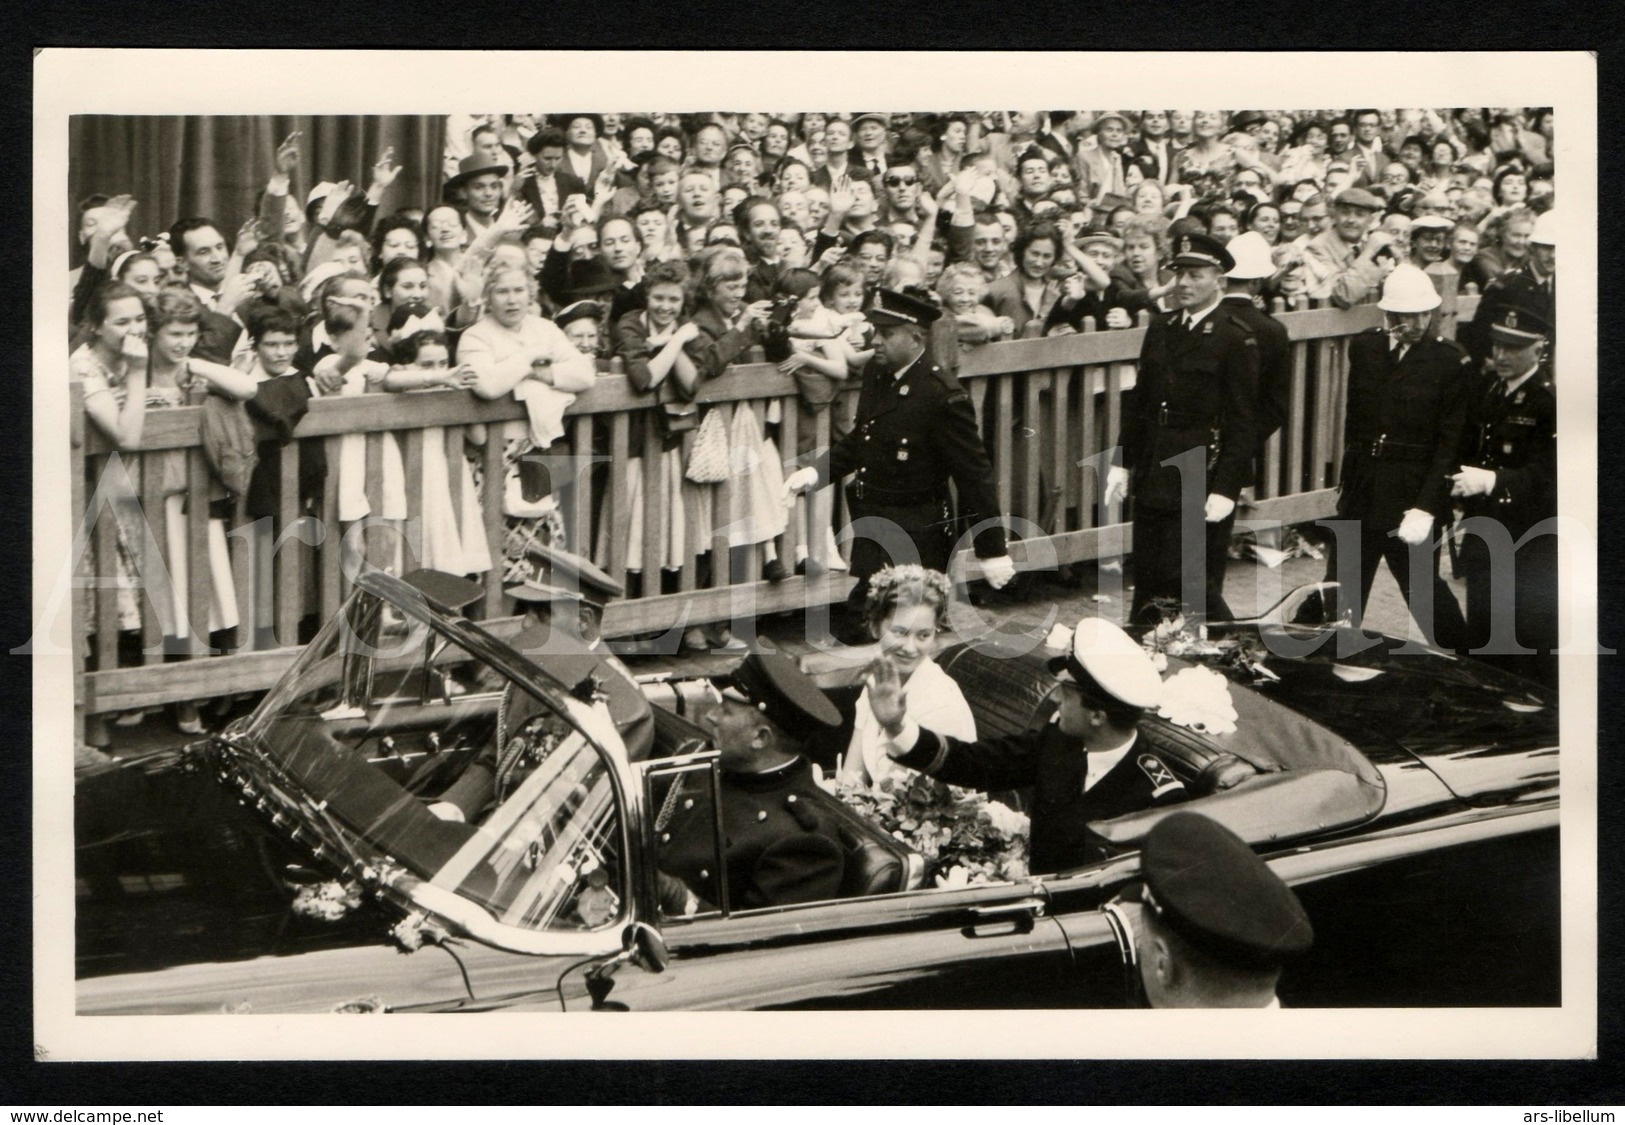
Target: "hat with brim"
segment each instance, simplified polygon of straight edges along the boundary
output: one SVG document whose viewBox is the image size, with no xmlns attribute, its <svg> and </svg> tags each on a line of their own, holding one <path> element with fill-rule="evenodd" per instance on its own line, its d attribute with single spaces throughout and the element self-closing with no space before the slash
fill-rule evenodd
<svg viewBox="0 0 1625 1125">
<path fill-rule="evenodd" d="M 1394 268 L 1384 280 L 1378 306 L 1382 311 L 1400 314 L 1417 314 L 1429 312 L 1441 306 L 1442 300 L 1431 278 L 1422 270 L 1414 265 L 1402 264 Z"/>
<path fill-rule="evenodd" d="M 1490 325 L 1489 334 L 1492 342 L 1516 348 L 1527 348 L 1549 337 L 1552 327 L 1545 317 L 1534 310 L 1512 305 L 1508 305 L 1497 312 Z"/>
<path fill-rule="evenodd" d="M 1098 133 L 1108 121 L 1115 121 L 1126 129 L 1130 128 L 1130 122 L 1123 114 L 1113 111 L 1103 114 L 1094 121 L 1091 127 L 1092 132 Z"/>
<path fill-rule="evenodd" d="M 459 163 L 459 171 L 457 175 L 446 181 L 443 187 L 443 196 L 448 196 L 460 189 L 473 179 L 486 174 L 495 174 L 502 178 L 509 173 L 509 166 L 504 164 L 490 164 L 477 154 L 463 158 Z"/>
<path fill-rule="evenodd" d="M 579 118 L 589 119 L 595 126 L 596 136 L 604 136 L 604 124 L 602 116 L 596 113 L 582 112 L 575 113 L 554 114 L 549 116 L 549 123 L 555 127 L 567 131 L 570 123 Z"/>
<path fill-rule="evenodd" d="M 1440 215 L 1430 214 L 1416 217 L 1410 226 L 1413 232 L 1432 229 L 1448 231 L 1453 229 L 1455 225 L 1452 221 Z"/>
<path fill-rule="evenodd" d="M 867 320 L 879 327 L 906 325 L 927 328 L 941 316 L 940 310 L 926 301 L 898 292 L 882 288 L 876 290 L 874 303 L 865 314 Z"/>
<path fill-rule="evenodd" d="M 1243 839 L 1208 816 L 1180 810 L 1159 820 L 1146 836 L 1141 855 L 1146 907 L 1155 919 L 1213 960 L 1242 969 L 1266 970 L 1278 967 L 1285 959 L 1308 952 L 1313 942 L 1313 926 L 1294 892 Z"/>
<path fill-rule="evenodd" d="M 1556 221 L 1555 211 L 1549 210 L 1537 216 L 1534 228 L 1529 239 L 1531 244 L 1551 246 L 1555 247 Z"/>
<path fill-rule="evenodd" d="M 1175 253 L 1170 264 L 1174 267 L 1208 266 L 1218 268 L 1221 273 L 1227 273 L 1235 267 L 1235 260 L 1223 243 L 1210 235 L 1198 233 L 1182 235 L 1175 248 Z"/>
<path fill-rule="evenodd" d="M 1256 231 L 1247 231 L 1233 238 L 1226 246 L 1234 261 L 1234 266 L 1225 274 L 1228 278 L 1239 280 L 1255 280 L 1269 277 L 1276 273 L 1270 246 L 1262 234 Z"/>
<path fill-rule="evenodd" d="M 589 560 L 561 548 L 535 544 L 526 552 L 526 559 L 535 568 L 532 576 L 522 583 L 505 591 L 512 597 L 527 601 L 582 600 L 601 608 L 608 600 L 625 595 L 625 587 L 599 568 Z"/>
<path fill-rule="evenodd" d="M 1385 205 L 1381 199 L 1372 193 L 1362 188 L 1352 187 L 1342 190 L 1334 199 L 1334 206 L 1345 207 L 1352 207 L 1374 212 L 1384 210 Z"/>
<path fill-rule="evenodd" d="M 1235 130 L 1244 130 L 1250 125 L 1263 123 L 1269 119 L 1262 112 L 1253 110 L 1244 110 L 1233 115 L 1230 122 L 1230 129 Z"/>
<path fill-rule="evenodd" d="M 1050 672 L 1060 680 L 1078 685 L 1086 694 L 1105 702 L 1143 709 L 1155 708 L 1161 702 L 1163 687 L 1161 679 L 1150 659 L 1139 645 L 1117 625 L 1100 618 L 1091 617 L 1082 619 L 1073 631 L 1067 651 L 1047 662 Z"/>
<path fill-rule="evenodd" d="M 781 652 L 756 652 L 749 654 L 731 673 L 711 678 L 714 685 L 739 691 L 760 711 L 785 733 L 800 740 L 811 728 L 835 728 L 842 722 L 840 711 L 809 676 L 800 670 L 791 658 Z"/>
<path fill-rule="evenodd" d="M 1108 228 L 1097 226 L 1090 226 L 1079 232 L 1075 237 L 1075 245 L 1080 248 L 1095 244 L 1109 245 L 1119 250 L 1123 248 L 1123 240 Z"/>
<path fill-rule="evenodd" d="M 577 320 L 587 319 L 598 321 L 603 317 L 604 307 L 600 302 L 585 299 L 576 301 L 559 310 L 552 318 L 555 324 L 561 328 Z"/>
<path fill-rule="evenodd" d="M 851 119 L 850 124 L 854 131 L 863 122 L 869 120 L 877 121 L 884 126 L 889 127 L 890 123 L 889 115 L 877 112 L 866 112 L 858 114 Z"/>
</svg>

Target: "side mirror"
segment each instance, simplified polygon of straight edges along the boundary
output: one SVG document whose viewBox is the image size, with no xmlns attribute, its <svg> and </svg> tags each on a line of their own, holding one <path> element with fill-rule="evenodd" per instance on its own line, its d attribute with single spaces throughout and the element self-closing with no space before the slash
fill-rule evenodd
<svg viewBox="0 0 1625 1125">
<path fill-rule="evenodd" d="M 642 922 L 634 922 L 626 927 L 623 937 L 626 947 L 641 966 L 651 973 L 663 973 L 669 964 L 669 955 L 660 932 L 649 924 Z"/>
</svg>

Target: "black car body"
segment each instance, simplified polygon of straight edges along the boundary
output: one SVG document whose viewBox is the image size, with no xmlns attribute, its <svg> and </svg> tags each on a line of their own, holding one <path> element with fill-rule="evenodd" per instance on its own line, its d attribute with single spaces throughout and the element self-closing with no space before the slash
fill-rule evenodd
<svg viewBox="0 0 1625 1125">
<path fill-rule="evenodd" d="M 180 958 L 80 960 L 79 1013 L 401 1011 L 1125 1007 L 1137 999 L 1113 914 L 1100 909 L 1139 875 L 1138 843 L 1162 810 L 1091 825 L 1111 846 L 1107 859 L 1081 869 L 1006 882 L 945 888 L 921 886 L 918 858 L 853 813 L 842 824 L 853 877 L 837 901 L 669 918 L 658 911 L 655 817 L 672 784 L 716 786 L 716 755 L 682 714 L 684 691 L 664 684 L 656 756 L 631 763 L 589 682 L 567 683 L 405 582 L 374 571 L 258 710 L 188 756 L 195 784 L 236 796 L 262 827 L 216 808 L 195 840 L 239 833 L 231 868 L 243 885 L 275 883 L 296 855 L 359 885 L 398 922 L 387 942 L 374 905 L 338 926 L 299 924 L 297 941 L 245 923 L 238 946 L 216 934 Z M 1315 951 L 1289 968 L 1278 992 L 1288 1006 L 1560 1005 L 1557 701 L 1542 689 L 1469 660 L 1380 638 L 1359 638 L 1341 625 L 1299 626 L 1301 596 L 1262 618 L 1230 627 L 1264 655 L 1251 672 L 1223 663 L 1238 721 L 1234 734 L 1202 734 L 1155 718 L 1141 728 L 1195 795 L 1186 803 L 1237 830 L 1298 890 L 1317 931 Z M 959 644 L 937 660 L 963 686 L 984 735 L 1045 722 L 1056 705 L 1043 654 Z M 472 759 L 521 698 L 542 744 L 534 769 L 481 826 L 442 821 L 427 810 L 436 793 Z"/>
</svg>

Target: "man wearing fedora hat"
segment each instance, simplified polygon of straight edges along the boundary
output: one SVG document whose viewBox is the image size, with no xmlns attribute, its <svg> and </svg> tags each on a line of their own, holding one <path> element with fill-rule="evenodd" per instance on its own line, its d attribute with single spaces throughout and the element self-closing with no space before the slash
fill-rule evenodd
<svg viewBox="0 0 1625 1125">
<path fill-rule="evenodd" d="M 532 575 L 504 592 L 525 610 L 521 628 L 509 644 L 578 697 L 603 700 L 618 730 L 630 761 L 647 759 L 653 747 L 654 729 L 650 706 L 632 673 L 601 639 L 601 620 L 606 601 L 624 594 L 624 588 L 589 561 L 560 548 L 535 545 L 528 554 Z M 444 819 L 474 821 L 503 799 L 535 764 L 519 746 L 532 719 L 550 714 L 538 700 L 506 684 L 493 740 L 429 810 Z"/>
<path fill-rule="evenodd" d="M 1163 684 L 1146 652 L 1120 628 L 1098 617 L 1079 621 L 1065 653 L 1050 660 L 1049 667 L 1059 684 L 1058 718 L 1032 731 L 966 743 L 919 727 L 908 716 L 896 667 L 883 655 L 865 673 L 871 708 L 885 735 L 887 755 L 902 764 L 948 782 L 984 791 L 1035 787 L 1035 801 L 1031 812 L 1030 869 L 1035 874 L 1051 874 L 1080 866 L 1104 855 L 1105 841 L 1088 831 L 1087 824 L 1186 799 L 1190 793 L 1162 757 L 1139 737 L 1138 723 L 1145 712 L 1159 706 Z"/>
<path fill-rule="evenodd" d="M 1275 989 L 1286 962 L 1307 952 L 1313 944 L 1313 927 L 1294 891 L 1237 834 L 1207 816 L 1181 809 L 1158 820 L 1147 835 L 1141 850 L 1142 881 L 1106 909 L 1132 920 L 1132 945 L 1146 1002 L 1152 1008 L 1280 1008 Z"/>
<path fill-rule="evenodd" d="M 926 353 L 926 344 L 941 310 L 919 297 L 879 288 L 866 317 L 879 331 L 879 352 L 864 371 L 855 428 L 808 466 L 789 475 L 783 488 L 787 504 L 795 494 L 852 475 L 847 491 L 854 522 L 873 516 L 880 539 L 861 534 L 854 542 L 850 570 L 859 581 L 848 600 L 855 610 L 862 607 L 869 576 L 885 565 L 916 561 L 930 569 L 946 571 L 957 536 L 948 488 L 952 480 L 958 495 L 958 522 L 968 527 L 988 523 L 976 533 L 974 546 L 989 584 L 1002 588 L 1015 573 L 1007 553 L 995 477 L 967 391 Z"/>
<path fill-rule="evenodd" d="M 1449 474 L 1458 464 L 1470 378 L 1465 350 L 1441 336 L 1428 334 L 1430 321 L 1441 301 L 1430 278 L 1414 265 L 1401 265 L 1387 276 L 1379 304 L 1386 323 L 1355 336 L 1349 344 L 1348 384 L 1338 518 L 1357 522 L 1357 539 L 1335 536 L 1328 562 L 1327 579 L 1338 581 L 1342 607 L 1358 625 L 1379 563 L 1384 560 L 1425 637 L 1450 651 L 1462 644 L 1464 624 L 1456 598 L 1439 574 L 1438 534 L 1450 518 Z M 1357 552 L 1357 567 L 1344 552 Z"/>
<path fill-rule="evenodd" d="M 495 222 L 504 201 L 503 183 L 509 172 L 509 165 L 491 162 L 484 156 L 476 152 L 460 160 L 458 174 L 445 182 L 442 193 L 444 201 L 458 207 L 462 213 L 471 241 L 489 229 Z"/>
<path fill-rule="evenodd" d="M 1154 599 L 1171 599 L 1207 620 L 1231 620 L 1222 589 L 1239 490 L 1252 482 L 1258 432 L 1260 349 L 1255 331 L 1221 299 L 1224 274 L 1236 265 L 1226 246 L 1210 236 L 1194 232 L 1180 238 L 1172 264 L 1176 277 L 1172 296 L 1179 310 L 1153 319 L 1142 345 L 1137 385 L 1124 413 L 1116 461 L 1109 471 L 1103 502 L 1112 504 L 1134 489 L 1133 544 L 1135 587 L 1130 620 L 1143 624 Z"/>
<path fill-rule="evenodd" d="M 1464 425 L 1465 437 L 1459 470 L 1451 475 L 1451 495 L 1461 499 L 1466 517 L 1459 561 L 1467 586 L 1467 649 L 1470 654 L 1556 688 L 1558 671 L 1557 540 L 1555 529 L 1536 533 L 1556 517 L 1556 404 L 1553 378 L 1543 368 L 1542 353 L 1550 341 L 1551 325 L 1541 310 L 1502 303 L 1488 329 L 1494 376 L 1470 396 Z M 1515 627 L 1515 639 L 1509 636 L 1508 623 Z"/>
<path fill-rule="evenodd" d="M 710 787 L 677 777 L 653 815 L 663 908 L 684 915 L 721 906 L 724 886 L 730 910 L 749 909 L 833 898 L 839 895 L 846 857 L 835 825 L 818 809 L 824 799 L 803 751 L 805 738 L 815 730 L 835 728 L 841 713 L 815 683 L 781 652 L 749 654 L 732 672 L 711 679 L 715 699 L 700 710 L 696 719 L 720 754 L 720 805 L 714 806 Z"/>
</svg>

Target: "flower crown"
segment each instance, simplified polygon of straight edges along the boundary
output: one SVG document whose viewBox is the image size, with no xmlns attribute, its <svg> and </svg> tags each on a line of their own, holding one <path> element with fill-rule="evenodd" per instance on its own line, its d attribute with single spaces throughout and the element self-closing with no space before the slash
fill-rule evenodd
<svg viewBox="0 0 1625 1125">
<path fill-rule="evenodd" d="M 898 588 L 917 583 L 925 591 L 934 592 L 944 607 L 951 601 L 951 583 L 946 574 L 917 564 L 903 564 L 884 568 L 871 576 L 866 606 L 872 611 L 879 611 L 890 599 L 895 598 Z"/>
</svg>

